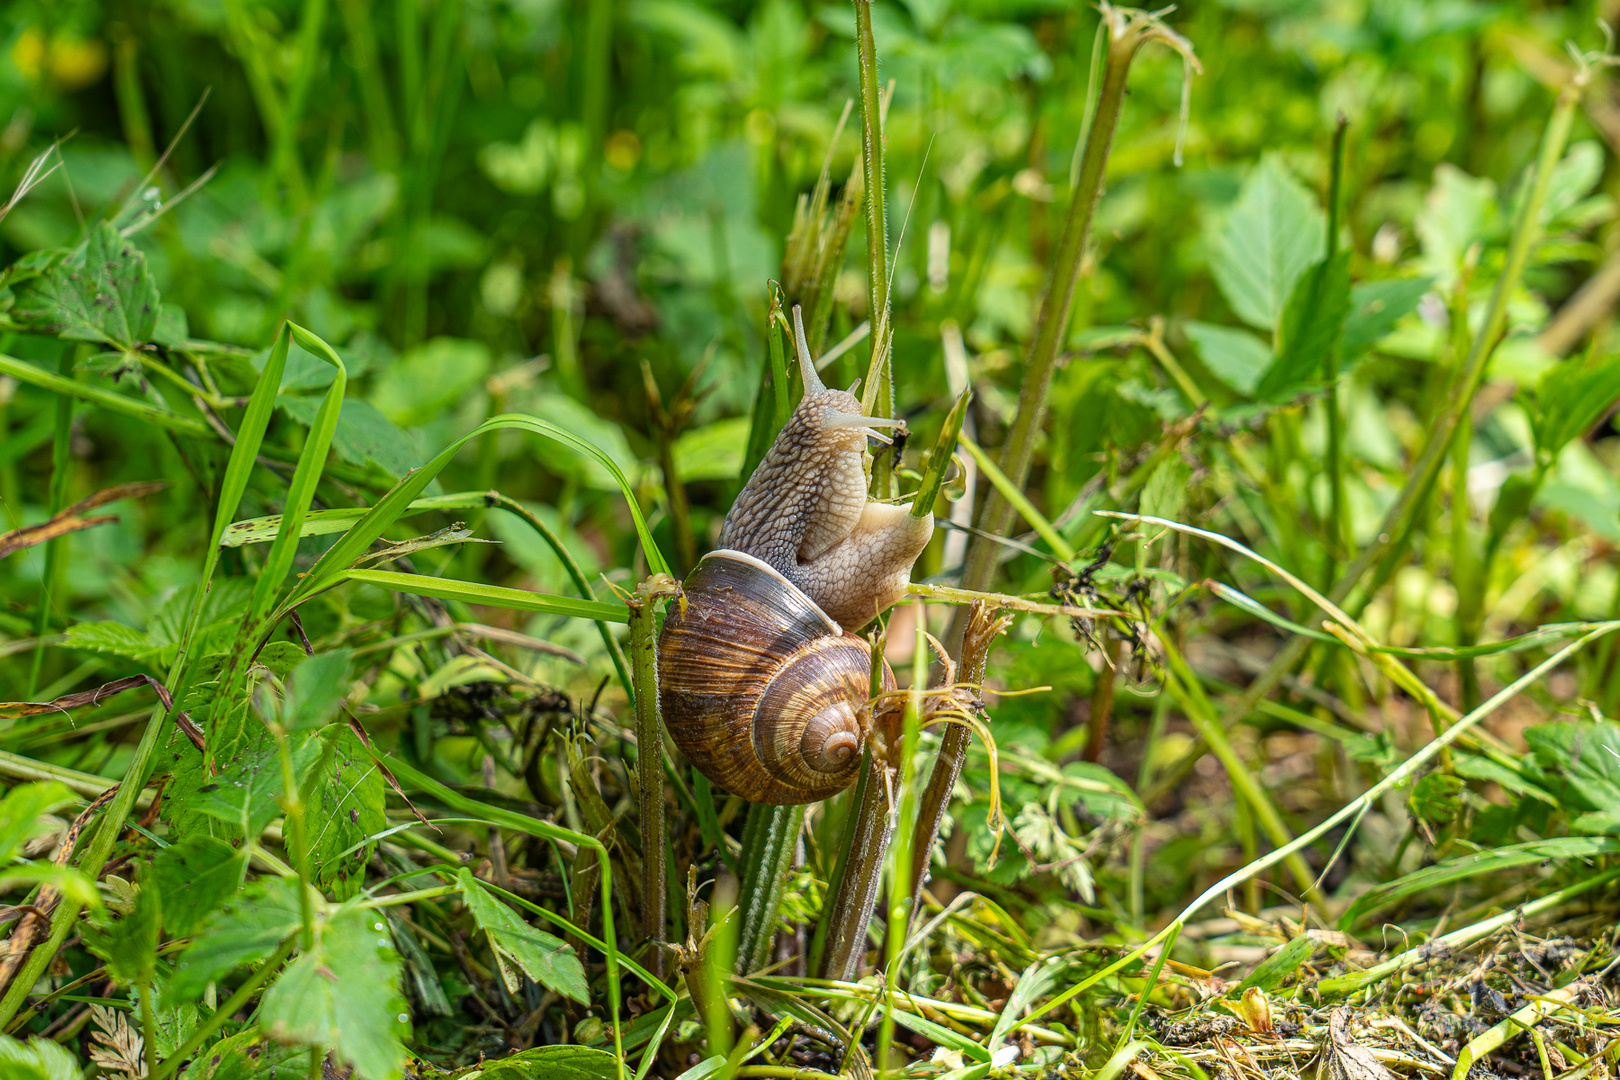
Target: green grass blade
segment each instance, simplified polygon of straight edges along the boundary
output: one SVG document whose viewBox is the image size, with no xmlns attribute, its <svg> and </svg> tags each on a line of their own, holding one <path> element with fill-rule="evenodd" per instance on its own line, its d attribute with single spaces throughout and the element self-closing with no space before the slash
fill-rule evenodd
<svg viewBox="0 0 1620 1080">
<path fill-rule="evenodd" d="M 247 626 L 249 635 L 256 635 L 262 621 L 271 608 L 274 596 L 290 573 L 301 532 L 302 523 L 312 501 L 332 443 L 346 390 L 347 370 L 341 359 L 323 340 L 288 321 L 285 325 L 285 336 L 278 338 L 278 346 L 289 338 L 296 339 L 303 349 L 334 367 L 335 374 L 311 425 L 289 486 L 277 535 L 256 582 Z"/>
<path fill-rule="evenodd" d="M 340 576 L 339 581 L 354 581 L 373 585 L 393 591 L 467 603 L 620 623 L 627 622 L 628 610 L 624 605 L 545 594 L 473 582 L 386 571 L 351 569 Z"/>
<path fill-rule="evenodd" d="M 606 468 L 624 495 L 650 569 L 656 573 L 670 573 L 669 567 L 652 538 L 630 483 L 611 457 L 586 440 L 539 418 L 514 414 L 505 414 L 491 418 L 449 445 L 423 467 L 410 473 L 382 498 L 344 537 L 324 554 L 301 583 L 283 603 L 283 610 L 293 607 L 309 596 L 328 587 L 397 519 L 470 440 L 494 431 L 513 428 L 546 437 L 587 454 Z"/>
<path fill-rule="evenodd" d="M 1341 930 L 1350 932 L 1371 913 L 1413 894 L 1478 875 L 1495 873 L 1515 867 L 1555 859 L 1579 858 L 1588 859 L 1620 851 L 1620 837 L 1564 837 L 1555 839 L 1528 842 L 1474 852 L 1426 867 L 1375 887 L 1360 895 L 1342 915 L 1338 924 Z"/>
</svg>

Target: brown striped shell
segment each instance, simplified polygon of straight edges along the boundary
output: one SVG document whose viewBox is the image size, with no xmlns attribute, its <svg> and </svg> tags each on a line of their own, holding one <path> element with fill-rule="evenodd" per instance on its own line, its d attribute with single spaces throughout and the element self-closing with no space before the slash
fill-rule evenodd
<svg viewBox="0 0 1620 1080">
<path fill-rule="evenodd" d="M 870 726 L 870 651 L 863 639 L 845 634 L 809 597 L 761 559 L 723 549 L 707 555 L 685 580 L 686 607 L 670 604 L 659 647 L 660 700 L 665 726 L 676 745 L 708 780 L 753 802 L 792 806 L 825 799 L 851 785 L 857 777 Z M 893 675 L 884 664 L 884 688 L 894 689 Z"/>
</svg>

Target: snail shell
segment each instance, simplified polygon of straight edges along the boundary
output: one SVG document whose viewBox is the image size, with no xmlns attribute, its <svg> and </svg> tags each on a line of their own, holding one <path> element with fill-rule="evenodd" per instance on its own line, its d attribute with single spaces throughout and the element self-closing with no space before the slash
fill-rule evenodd
<svg viewBox="0 0 1620 1080">
<path fill-rule="evenodd" d="M 675 743 L 699 771 L 718 786 L 756 802 L 791 806 L 825 799 L 851 785 L 857 777 L 871 724 L 869 647 L 862 639 L 847 635 L 804 592 L 763 561 L 741 552 L 721 550 L 707 554 L 685 581 L 686 610 L 671 604 L 659 644 L 660 699 L 665 725 Z M 884 689 L 894 689 L 893 674 L 884 664 Z"/>
</svg>

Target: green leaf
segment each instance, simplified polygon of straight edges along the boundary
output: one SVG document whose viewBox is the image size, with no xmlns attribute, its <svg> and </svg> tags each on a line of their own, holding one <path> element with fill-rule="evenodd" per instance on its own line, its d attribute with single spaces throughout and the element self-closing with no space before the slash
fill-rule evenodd
<svg viewBox="0 0 1620 1080">
<path fill-rule="evenodd" d="M 510 908 L 487 892 L 465 866 L 457 873 L 464 900 L 479 926 L 487 933 L 503 980 L 511 994 L 519 993 L 520 985 L 514 966 L 536 982 L 582 1004 L 589 1005 L 589 992 L 583 968 L 576 954 L 561 939 L 527 924 Z"/>
<path fill-rule="evenodd" d="M 301 924 L 296 881 L 268 877 L 249 884 L 224 908 L 210 917 L 189 948 L 180 955 L 169 989 L 177 1000 L 197 1000 L 209 983 L 221 979 L 240 966 L 264 960 L 291 934 L 299 931 Z"/>
<path fill-rule="evenodd" d="M 1254 327 L 1269 331 L 1276 329 L 1299 278 L 1324 255 L 1325 220 L 1314 196 L 1294 178 L 1277 156 L 1267 154 L 1243 184 L 1238 199 L 1210 241 L 1210 270 L 1237 317 Z"/>
<path fill-rule="evenodd" d="M 153 644 L 145 633 L 112 620 L 78 624 L 70 627 L 64 633 L 64 643 L 67 647 L 89 651 L 117 655 L 136 660 L 147 660 L 161 652 L 161 647 Z"/>
<path fill-rule="evenodd" d="M 359 466 L 374 465 L 396 478 L 404 475 L 421 462 L 421 454 L 412 438 L 397 426 L 372 403 L 363 399 L 350 397 L 343 400 L 331 447 L 342 461 Z M 285 395 L 278 398 L 278 406 L 299 423 L 310 427 L 319 409 L 319 399 Z"/>
<path fill-rule="evenodd" d="M 1253 987 L 1269 993 L 1279 987 L 1314 955 L 1316 942 L 1307 935 L 1302 934 L 1289 941 L 1259 964 L 1240 984 L 1231 991 L 1232 996 L 1240 996 L 1242 992 Z"/>
<path fill-rule="evenodd" d="M 1446 162 L 1435 167 L 1435 182 L 1425 199 L 1424 207 L 1414 218 L 1414 230 L 1423 248 L 1423 263 L 1443 291 L 1448 291 L 1456 279 L 1467 251 L 1475 242 L 1493 239 L 1501 230 L 1501 220 L 1494 183 L 1490 179 L 1474 178 Z"/>
<path fill-rule="evenodd" d="M 204 1052 L 197 1053 L 181 1075 L 181 1080 L 255 1080 L 260 1077 L 270 1080 L 282 1080 L 303 1074 L 309 1062 L 306 1049 L 286 1045 L 270 1040 L 255 1026 L 221 1040 Z"/>
<path fill-rule="evenodd" d="M 1433 285 L 1433 278 L 1426 277 L 1394 278 L 1362 283 L 1351 287 L 1350 308 L 1345 320 L 1340 343 L 1342 357 L 1348 361 L 1370 348 L 1392 332 L 1398 322 L 1416 308 L 1422 297 Z"/>
<path fill-rule="evenodd" d="M 684 482 L 711 480 L 734 480 L 740 476 L 751 422 L 746 416 L 720 420 L 682 433 L 672 448 L 676 474 Z"/>
<path fill-rule="evenodd" d="M 317 770 L 303 784 L 309 842 L 310 873 L 317 887 L 330 887 L 338 899 L 347 899 L 359 885 L 377 841 L 364 842 L 387 827 L 385 815 L 386 782 L 374 761 L 347 725 L 335 725 L 321 736 L 328 746 Z"/>
<path fill-rule="evenodd" d="M 1409 806 L 1416 817 L 1433 826 L 1443 825 L 1453 820 L 1461 810 L 1461 796 L 1467 784 L 1460 778 L 1435 771 L 1421 777 L 1414 786 L 1409 801 Z"/>
<path fill-rule="evenodd" d="M 1339 929 L 1350 932 L 1371 913 L 1410 895 L 1478 875 L 1497 873 L 1515 867 L 1552 859 L 1588 858 L 1620 851 L 1620 838 L 1565 837 L 1552 840 L 1536 841 L 1481 851 L 1450 859 L 1373 888 L 1359 896 L 1340 918 Z"/>
<path fill-rule="evenodd" d="M 1564 446 L 1594 425 L 1620 395 L 1620 352 L 1592 362 L 1571 358 L 1555 365 L 1542 377 L 1537 387 L 1531 421 L 1539 459 L 1549 464 Z"/>
<path fill-rule="evenodd" d="M 1516 473 L 1508 476 L 1499 489 L 1488 520 L 1489 533 L 1498 538 L 1505 537 L 1509 528 L 1514 524 L 1525 519 L 1540 486 L 1540 476 Z"/>
<path fill-rule="evenodd" d="M 100 222 L 91 227 L 84 246 L 47 272 L 33 287 L 18 306 L 18 316 L 25 321 L 39 323 L 70 340 L 101 341 L 132 351 L 151 338 L 159 320 L 160 298 L 156 284 L 149 273 L 143 252 L 109 223 Z"/>
<path fill-rule="evenodd" d="M 1338 342 L 1350 304 L 1349 251 L 1341 251 L 1332 259 L 1316 264 L 1298 280 L 1283 316 L 1280 334 L 1281 350 L 1256 388 L 1255 397 L 1274 402 L 1286 402 L 1311 385 L 1322 383 L 1325 359 Z"/>
<path fill-rule="evenodd" d="M 457 1074 L 454 1080 L 569 1080 L 615 1080 L 619 1076 L 618 1063 L 612 1054 L 592 1048 L 574 1045 L 551 1045 L 530 1048 L 508 1056 L 489 1060 L 471 1072 Z"/>
<path fill-rule="evenodd" d="M 346 649 L 338 649 L 308 657 L 293 669 L 286 682 L 286 695 L 282 703 L 281 724 L 287 731 L 300 731 L 322 726 L 334 716 L 349 687 L 350 652 Z"/>
<path fill-rule="evenodd" d="M 18 785 L 8 791 L 0 802 L 0 866 L 9 865 L 19 857 L 23 845 L 46 830 L 46 823 L 40 822 L 42 817 L 66 806 L 76 805 L 81 800 L 64 785 L 56 781 L 46 781 Z"/>
<path fill-rule="evenodd" d="M 151 340 L 169 348 L 182 348 L 189 336 L 189 325 L 185 311 L 180 305 L 168 302 L 161 303 L 158 317 L 151 335 Z"/>
<path fill-rule="evenodd" d="M 116 981 L 127 986 L 145 986 L 152 981 L 156 966 L 162 905 L 158 885 L 149 877 L 142 881 L 132 912 L 119 918 L 105 911 L 98 921 L 83 928 L 86 946 L 106 962 L 107 973 Z"/>
<path fill-rule="evenodd" d="M 73 1054 L 52 1039 L 35 1037 L 24 1043 L 9 1036 L 0 1035 L 0 1075 L 7 1080 L 82 1080 L 82 1072 Z"/>
<path fill-rule="evenodd" d="M 481 342 L 439 336 L 414 349 L 378 376 L 370 399 L 385 417 L 396 424 L 408 427 L 425 423 L 462 399 L 477 387 L 488 373 L 491 363 L 488 349 Z"/>
<path fill-rule="evenodd" d="M 1204 364 L 1214 376 L 1233 389 L 1246 396 L 1251 396 L 1272 359 L 1271 349 L 1259 338 L 1245 330 L 1188 320 L 1182 326 Z"/>
<path fill-rule="evenodd" d="M 363 1080 L 399 1080 L 407 1054 L 400 1038 L 408 1031 L 406 1004 L 399 990 L 400 961 L 393 948 L 385 920 L 375 911 L 351 910 L 321 921 L 314 949 L 296 958 L 266 992 L 257 1015 L 260 1026 L 275 1039 L 333 1050 Z"/>
<path fill-rule="evenodd" d="M 200 835 L 186 838 L 163 849 L 155 858 L 147 879 L 156 884 L 162 903 L 162 920 L 165 931 L 176 937 L 190 936 L 201 923 L 233 896 L 242 883 L 246 872 L 248 853 L 213 837 Z"/>
<path fill-rule="evenodd" d="M 1620 723 L 1606 722 L 1554 722 L 1535 725 L 1525 730 L 1525 737 L 1540 768 L 1560 781 L 1556 792 L 1570 808 L 1609 814 L 1620 814 Z"/>
</svg>

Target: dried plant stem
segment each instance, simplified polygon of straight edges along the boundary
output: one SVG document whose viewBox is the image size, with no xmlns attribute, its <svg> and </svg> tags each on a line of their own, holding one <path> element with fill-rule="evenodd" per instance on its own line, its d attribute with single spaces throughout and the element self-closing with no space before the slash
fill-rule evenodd
<svg viewBox="0 0 1620 1080">
<path fill-rule="evenodd" d="M 1105 168 L 1126 92 L 1127 75 L 1136 52 L 1150 40 L 1167 42 L 1197 67 L 1189 44 L 1148 13 L 1103 4 L 1099 6 L 1108 37 L 1101 92 L 1089 131 L 1078 179 L 1046 290 L 1043 296 L 1021 386 L 1018 411 L 1000 458 L 1000 469 L 1020 490 L 1026 482 L 1042 425 L 1052 376 L 1067 333 L 1076 287 L 1081 277 L 1095 209 L 1102 192 Z M 968 548 L 961 585 L 972 590 L 987 590 L 994 577 L 999 546 L 989 537 L 976 536 Z M 979 519 L 980 529 L 994 536 L 1005 535 L 1016 513 L 1013 504 L 999 492 L 992 492 Z M 957 647 L 967 626 L 967 612 L 958 610 L 951 625 L 946 644 Z"/>
<path fill-rule="evenodd" d="M 637 780 L 642 848 L 641 868 L 644 930 L 650 949 L 648 968 L 661 981 L 665 970 L 665 958 L 662 946 L 666 928 L 666 850 L 667 846 L 663 773 L 663 728 L 659 704 L 656 625 L 657 600 L 680 594 L 680 585 L 668 575 L 655 575 L 640 584 L 628 602 L 631 657 L 637 739 Z"/>
</svg>

